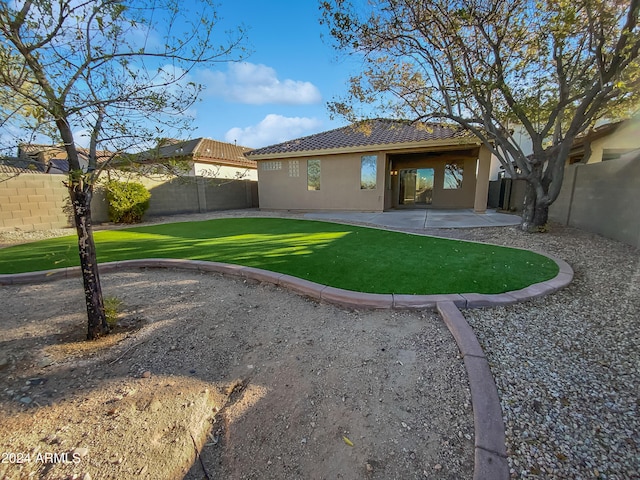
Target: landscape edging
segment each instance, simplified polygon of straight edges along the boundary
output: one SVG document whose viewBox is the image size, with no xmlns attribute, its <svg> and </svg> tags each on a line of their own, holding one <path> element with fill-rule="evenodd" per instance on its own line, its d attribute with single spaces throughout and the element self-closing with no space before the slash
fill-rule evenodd
<svg viewBox="0 0 640 480">
<path fill-rule="evenodd" d="M 178 268 L 227 274 L 283 286 L 318 299 L 347 306 L 373 308 L 422 309 L 429 308 L 435 310 L 438 302 L 452 301 L 460 308 L 471 308 L 502 305 L 524 301 L 550 294 L 568 285 L 573 277 L 573 271 L 567 262 L 542 253 L 559 265 L 559 272 L 554 278 L 528 286 L 520 290 L 496 294 L 482 294 L 474 293 L 419 295 L 397 294 L 377 294 L 358 292 L 331 287 L 289 275 L 256 268 L 218 262 L 163 258 L 138 259 L 109 262 L 99 264 L 99 271 L 104 273 L 123 268 Z M 0 285 L 37 283 L 80 276 L 80 267 L 66 267 L 66 268 L 15 274 L 0 274 Z"/>
<path fill-rule="evenodd" d="M 351 291 L 323 285 L 293 276 L 251 267 L 215 262 L 175 259 L 141 259 L 102 263 L 98 266 L 101 273 L 116 271 L 125 268 L 178 268 L 226 274 L 274 284 L 312 298 L 352 308 L 401 309 L 433 309 L 439 313 L 453 337 L 462 355 L 470 386 L 474 419 L 474 480 L 508 480 L 510 476 L 507 460 L 504 425 L 497 388 L 488 363 L 475 334 L 458 308 L 476 308 L 512 304 L 547 295 L 567 286 L 573 279 L 573 269 L 564 261 L 542 252 L 536 252 L 553 260 L 559 267 L 559 273 L 552 279 L 534 284 L 517 291 L 494 294 L 479 294 L 475 293 L 426 295 L 386 294 L 373 294 Z M 80 267 L 68 267 L 62 269 L 16 274 L 0 274 L 0 285 L 36 283 L 80 276 Z"/>
</svg>

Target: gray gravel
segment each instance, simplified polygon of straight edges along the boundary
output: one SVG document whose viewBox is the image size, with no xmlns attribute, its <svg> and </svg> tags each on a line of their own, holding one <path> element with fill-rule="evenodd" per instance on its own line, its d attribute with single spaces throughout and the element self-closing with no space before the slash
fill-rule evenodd
<svg viewBox="0 0 640 480">
<path fill-rule="evenodd" d="M 640 419 L 638 415 L 640 390 L 640 252 L 635 248 L 574 229 L 555 226 L 549 234 L 525 235 L 513 228 L 475 229 L 464 232 L 465 237 L 500 244 L 542 250 L 566 260 L 575 271 L 574 281 L 567 288 L 549 297 L 508 307 L 467 310 L 463 312 L 475 332 L 488 358 L 499 392 L 506 429 L 507 447 L 512 478 L 607 479 L 640 479 Z"/>
</svg>

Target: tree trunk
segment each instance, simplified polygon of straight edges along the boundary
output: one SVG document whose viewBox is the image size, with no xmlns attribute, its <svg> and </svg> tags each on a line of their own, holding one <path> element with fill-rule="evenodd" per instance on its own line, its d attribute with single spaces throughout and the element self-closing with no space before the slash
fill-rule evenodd
<svg viewBox="0 0 640 480">
<path fill-rule="evenodd" d="M 88 329 L 87 338 L 91 340 L 96 339 L 108 333 L 109 329 L 107 325 L 99 276 L 96 252 L 92 229 L 90 204 L 93 193 L 93 185 L 73 180 L 69 188 L 78 238 L 78 244 L 80 260 L 88 318 Z"/>
<path fill-rule="evenodd" d="M 528 232 L 540 232 L 545 230 L 548 222 L 549 203 L 546 196 L 540 195 L 540 190 L 536 188 L 534 184 L 527 182 L 524 203 L 524 207 L 522 215 L 521 230 Z"/>
</svg>

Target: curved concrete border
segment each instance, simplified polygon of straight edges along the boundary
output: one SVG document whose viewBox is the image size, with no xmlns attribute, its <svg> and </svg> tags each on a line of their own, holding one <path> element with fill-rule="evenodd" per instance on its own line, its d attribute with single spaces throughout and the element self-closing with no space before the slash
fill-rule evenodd
<svg viewBox="0 0 640 480">
<path fill-rule="evenodd" d="M 531 285 L 520 290 L 497 294 L 480 294 L 474 293 L 423 295 L 389 294 L 375 294 L 358 292 L 331 287 L 285 274 L 245 266 L 215 262 L 191 260 L 155 258 L 100 263 L 100 272 L 110 272 L 125 268 L 177 268 L 207 272 L 214 272 L 244 277 L 285 287 L 303 295 L 320 300 L 351 307 L 411 309 L 436 309 L 438 302 L 452 302 L 461 309 L 511 304 L 550 294 L 569 284 L 573 277 L 573 271 L 567 263 L 550 255 L 542 254 L 554 261 L 559 266 L 559 273 L 552 279 Z M 0 285 L 36 283 L 80 276 L 80 267 L 68 267 L 60 269 L 16 274 L 0 274 Z"/>
<path fill-rule="evenodd" d="M 540 252 L 536 252 L 548 257 L 558 265 L 559 273 L 552 279 L 515 291 L 498 294 L 479 294 L 475 293 L 431 295 L 373 294 L 350 291 L 323 285 L 288 275 L 255 268 L 217 262 L 171 259 L 146 259 L 104 263 L 99 265 L 102 273 L 115 271 L 126 268 L 178 268 L 238 276 L 282 286 L 299 294 L 319 300 L 354 308 L 401 309 L 434 309 L 440 314 L 455 340 L 462 355 L 469 380 L 472 399 L 474 422 L 474 480 L 508 480 L 510 476 L 506 453 L 505 432 L 498 392 L 487 360 L 475 334 L 458 308 L 486 307 L 511 304 L 550 294 L 568 285 L 573 277 L 573 270 L 565 261 Z M 80 267 L 70 267 L 62 269 L 18 274 L 0 274 L 0 285 L 36 283 L 64 278 L 79 277 L 81 273 Z"/>
<path fill-rule="evenodd" d="M 472 400 L 474 423 L 474 480 L 508 480 L 510 476 L 506 450 L 505 430 L 498 392 L 487 360 L 475 334 L 455 304 L 451 302 L 442 302 L 437 304 L 437 309 L 455 340 L 462 355 L 468 377 Z"/>
</svg>

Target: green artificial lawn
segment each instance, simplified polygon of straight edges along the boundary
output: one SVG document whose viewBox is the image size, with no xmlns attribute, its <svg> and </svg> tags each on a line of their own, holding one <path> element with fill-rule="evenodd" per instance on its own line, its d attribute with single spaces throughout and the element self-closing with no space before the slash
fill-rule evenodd
<svg viewBox="0 0 640 480">
<path fill-rule="evenodd" d="M 271 218 L 231 218 L 197 222 L 177 223 L 94 232 L 99 262 L 149 258 L 172 258 L 215 261 L 254 267 L 287 274 L 338 288 L 373 293 L 422 294 L 459 293 L 500 293 L 519 289 L 554 277 L 559 272 L 556 263 L 541 255 L 523 250 L 325 222 Z M 68 236 L 0 249 L 0 273 L 15 273 L 46 270 L 79 265 L 76 236 Z"/>
</svg>

